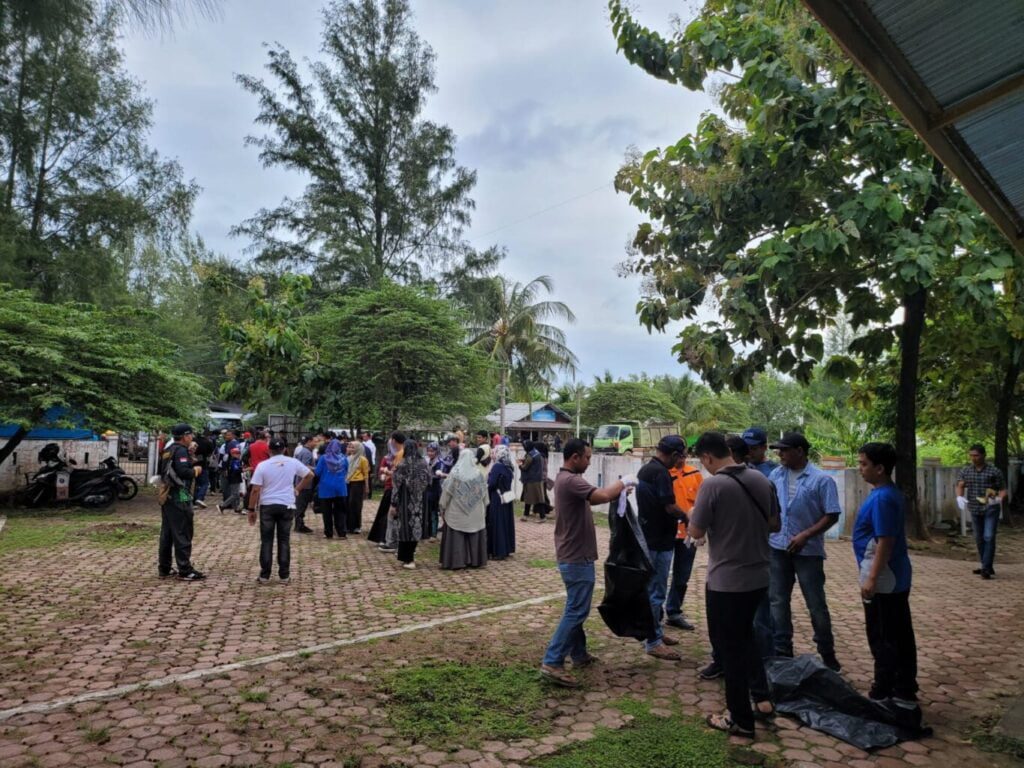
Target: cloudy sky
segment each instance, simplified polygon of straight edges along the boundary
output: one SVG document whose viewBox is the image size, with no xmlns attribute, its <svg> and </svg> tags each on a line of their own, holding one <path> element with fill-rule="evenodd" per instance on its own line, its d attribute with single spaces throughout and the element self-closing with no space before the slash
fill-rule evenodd
<svg viewBox="0 0 1024 768">
<path fill-rule="evenodd" d="M 555 297 L 569 304 L 579 321 L 566 329 L 586 380 L 608 368 L 617 375 L 637 372 L 682 374 L 671 353 L 672 335 L 649 335 L 636 321 L 637 280 L 617 278 L 614 269 L 640 217 L 612 187 L 613 176 L 630 144 L 644 150 L 672 143 L 695 127 L 698 116 L 712 105 L 706 97 L 654 80 L 617 55 L 603 0 L 413 0 L 416 28 L 437 54 L 437 91 L 428 104 L 427 117 L 450 125 L 458 136 L 458 162 L 477 171 L 476 210 L 468 237 L 480 249 L 498 243 L 509 250 L 502 270 L 521 282 L 546 273 L 555 280 Z M 144 81 L 156 108 L 152 145 L 178 160 L 203 189 L 196 207 L 195 228 L 213 249 L 240 260 L 247 242 L 227 236 L 230 228 L 255 212 L 303 189 L 302 176 L 259 167 L 255 149 L 244 147 L 244 137 L 254 130 L 255 100 L 234 82 L 235 73 L 262 73 L 265 60 L 264 42 L 280 42 L 298 58 L 319 58 L 321 1 L 309 0 L 224 0 L 221 19 L 186 22 L 167 38 L 132 35 L 125 39 L 128 69 Z M 640 0 L 636 14 L 649 26 L 668 31 L 672 13 L 688 13 L 686 0 Z"/>
</svg>

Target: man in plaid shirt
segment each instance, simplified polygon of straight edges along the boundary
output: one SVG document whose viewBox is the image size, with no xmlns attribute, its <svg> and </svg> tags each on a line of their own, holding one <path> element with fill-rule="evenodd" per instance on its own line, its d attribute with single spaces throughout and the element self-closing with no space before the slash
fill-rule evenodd
<svg viewBox="0 0 1024 768">
<path fill-rule="evenodd" d="M 970 464 L 961 470 L 956 488 L 957 496 L 966 498 L 966 505 L 972 516 L 972 524 L 980 561 L 980 567 L 972 572 L 990 580 L 994 575 L 994 561 L 997 529 L 1003 501 L 1007 494 L 1005 481 L 1002 472 L 996 467 L 986 462 L 986 451 L 982 444 L 974 444 L 969 449 Z"/>
</svg>

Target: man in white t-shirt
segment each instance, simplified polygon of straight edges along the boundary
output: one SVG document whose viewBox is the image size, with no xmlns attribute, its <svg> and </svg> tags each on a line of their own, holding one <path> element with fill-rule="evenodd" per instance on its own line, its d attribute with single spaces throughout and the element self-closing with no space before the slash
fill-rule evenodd
<svg viewBox="0 0 1024 768">
<path fill-rule="evenodd" d="M 248 517 L 250 526 L 255 525 L 259 509 L 261 547 L 259 584 L 266 584 L 270 581 L 275 530 L 277 535 L 279 578 L 284 585 L 290 581 L 290 530 L 296 507 L 296 497 L 312 483 L 313 472 L 299 460 L 283 455 L 286 445 L 284 440 L 276 438 L 269 442 L 270 457 L 259 463 L 254 472 L 250 482 L 252 489 L 249 501 Z"/>
</svg>

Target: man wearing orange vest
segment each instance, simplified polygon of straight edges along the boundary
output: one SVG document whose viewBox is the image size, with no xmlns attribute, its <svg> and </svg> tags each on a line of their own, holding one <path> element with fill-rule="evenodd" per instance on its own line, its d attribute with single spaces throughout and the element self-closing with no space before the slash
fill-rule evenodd
<svg viewBox="0 0 1024 768">
<path fill-rule="evenodd" d="M 687 621 L 682 612 L 682 607 L 695 556 L 696 546 L 692 540 L 688 540 L 686 523 L 681 519 L 678 523 L 674 552 L 670 590 L 665 604 L 666 624 L 684 630 L 695 630 L 694 625 Z M 687 466 L 685 454 L 679 456 L 676 465 L 668 471 L 673 480 L 673 489 L 677 505 L 688 515 L 692 510 L 703 478 L 699 468 Z"/>
</svg>

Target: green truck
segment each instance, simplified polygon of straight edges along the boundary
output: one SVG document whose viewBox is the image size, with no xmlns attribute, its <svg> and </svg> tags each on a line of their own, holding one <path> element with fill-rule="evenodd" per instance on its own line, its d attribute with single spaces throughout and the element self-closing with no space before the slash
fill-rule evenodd
<svg viewBox="0 0 1024 768">
<path fill-rule="evenodd" d="M 636 450 L 641 450 L 646 453 L 652 451 L 662 437 L 673 434 L 680 434 L 680 424 L 667 422 L 648 422 L 643 424 L 635 421 L 623 421 L 601 425 L 596 432 L 593 442 L 593 451 L 600 453 L 624 454 Z"/>
</svg>

